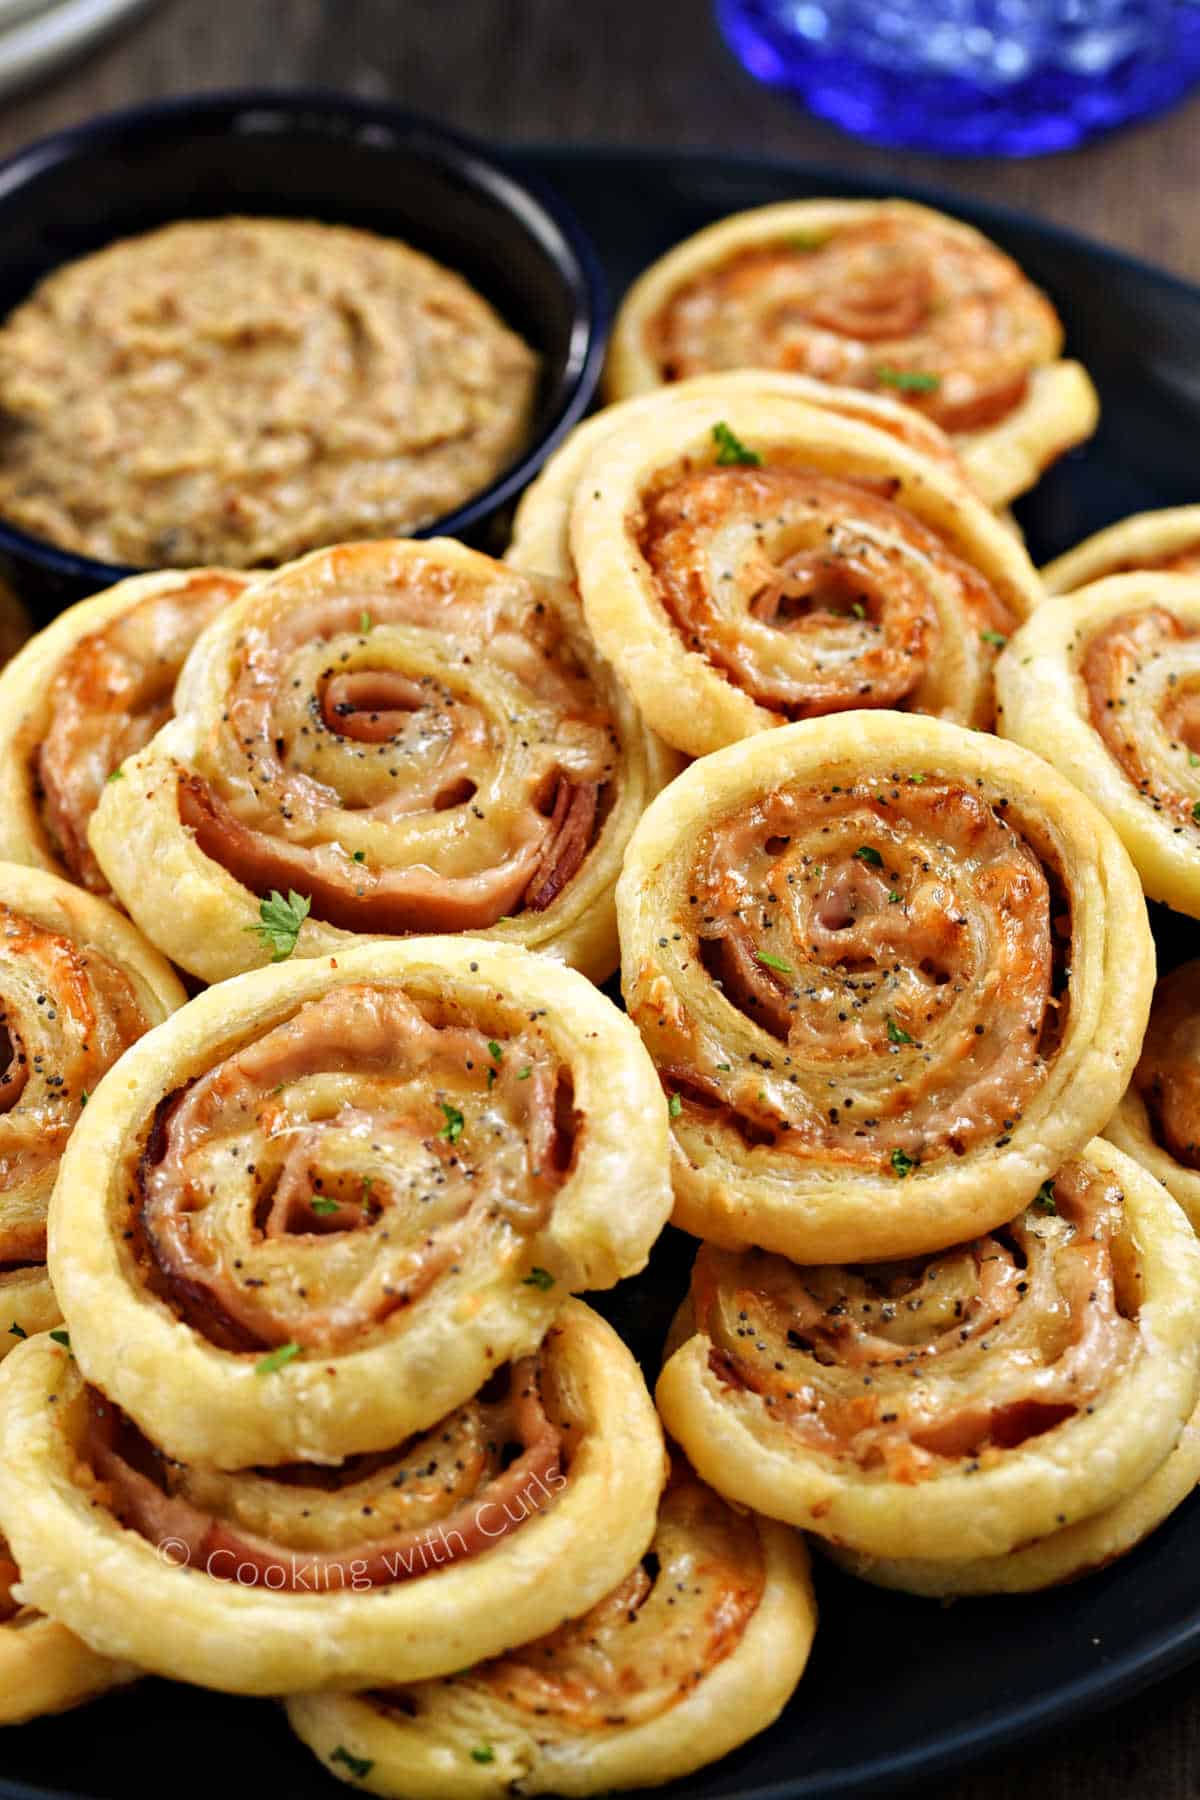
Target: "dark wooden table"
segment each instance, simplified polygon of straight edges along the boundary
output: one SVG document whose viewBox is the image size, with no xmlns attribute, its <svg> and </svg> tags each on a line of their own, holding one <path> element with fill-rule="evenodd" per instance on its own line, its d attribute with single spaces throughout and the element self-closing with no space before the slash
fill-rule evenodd
<svg viewBox="0 0 1200 1800">
<path fill-rule="evenodd" d="M 663 146 L 730 147 L 806 157 L 943 186 L 1029 208 L 1200 279 L 1200 95 L 1169 116 L 1067 156 L 1027 163 L 953 162 L 864 148 L 802 115 L 740 74 L 716 38 L 704 0 L 360 0 L 160 0 L 158 5 L 79 65 L 2 109 L 0 154 L 43 132 L 113 106 L 166 93 L 234 85 L 320 83 L 374 97 L 393 96 L 479 133 L 510 140 L 608 141 Z M 939 1800 L 1191 1800 L 1200 1795 L 1200 1678 L 1191 1672 L 1087 1726 L 956 1781 L 937 1783 Z"/>
</svg>

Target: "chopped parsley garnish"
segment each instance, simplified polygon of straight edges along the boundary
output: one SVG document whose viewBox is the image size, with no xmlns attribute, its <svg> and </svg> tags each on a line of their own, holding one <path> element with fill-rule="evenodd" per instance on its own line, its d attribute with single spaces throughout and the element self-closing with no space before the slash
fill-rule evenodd
<svg viewBox="0 0 1200 1800">
<path fill-rule="evenodd" d="M 332 1753 L 330 1759 L 331 1764 L 342 1763 L 354 1778 L 363 1780 L 370 1774 L 374 1766 L 374 1760 L 355 1756 L 343 1746 L 339 1745 Z"/>
<path fill-rule="evenodd" d="M 470 1752 L 472 1760 L 479 1764 L 491 1764 L 495 1759 L 495 1753 L 492 1747 L 487 1743 L 476 1745 Z"/>
<path fill-rule="evenodd" d="M 890 904 L 896 904 L 901 902 L 901 894 L 897 890 L 893 889 L 889 891 L 888 899 Z"/>
<path fill-rule="evenodd" d="M 555 1277 L 545 1268 L 535 1266 L 524 1279 L 524 1285 L 534 1286 L 542 1291 L 547 1291 L 555 1285 Z"/>
<path fill-rule="evenodd" d="M 1189 766 L 1195 767 L 1200 765 L 1200 755 L 1193 751 L 1189 751 L 1188 757 Z"/>
<path fill-rule="evenodd" d="M 336 1213 L 340 1210 L 339 1202 L 331 1198 L 322 1196 L 311 1199 L 311 1210 L 321 1216 L 329 1216 Z"/>
<path fill-rule="evenodd" d="M 1200 800 L 1193 804 L 1192 813 L 1193 822 L 1200 824 Z"/>
<path fill-rule="evenodd" d="M 518 1072 L 517 1078 L 520 1082 L 529 1079 L 532 1073 L 531 1066 L 526 1066 Z"/>
<path fill-rule="evenodd" d="M 366 857 L 366 852 L 360 849 L 353 853 L 353 861 L 357 864 L 361 865 L 365 863 Z"/>
<path fill-rule="evenodd" d="M 70 1349 L 70 1339 L 69 1332 L 63 1328 L 50 1331 L 49 1335 L 51 1339 L 65 1348 Z"/>
<path fill-rule="evenodd" d="M 1047 1214 L 1057 1214 L 1057 1208 L 1055 1196 L 1053 1179 L 1048 1179 L 1042 1183 L 1035 1198 L 1035 1204 Z"/>
<path fill-rule="evenodd" d="M 465 1122 L 463 1113 L 459 1109 L 447 1102 L 440 1102 L 441 1108 L 445 1117 L 445 1124 L 438 1134 L 438 1137 L 447 1139 L 451 1145 L 456 1144 L 463 1131 Z"/>
<path fill-rule="evenodd" d="M 9 1334 L 10 1335 L 23 1340 L 28 1337 L 28 1333 L 23 1326 L 14 1321 L 10 1327 Z"/>
<path fill-rule="evenodd" d="M 80 1104 L 81 1108 L 85 1108 L 87 1105 L 90 1097 L 87 1089 L 82 1089 L 80 1096 Z"/>
<path fill-rule="evenodd" d="M 682 1103 L 681 1096 L 677 1093 L 673 1093 L 669 1096 L 668 1109 L 670 1118 L 675 1118 L 679 1117 L 682 1111 Z"/>
<path fill-rule="evenodd" d="M 890 1160 L 891 1166 L 898 1179 L 905 1179 L 917 1165 L 916 1161 L 908 1156 L 901 1148 L 897 1147 L 892 1150 Z"/>
<path fill-rule="evenodd" d="M 301 927 L 311 908 L 311 900 L 292 889 L 286 900 L 278 890 L 272 890 L 269 896 L 260 902 L 260 919 L 258 923 L 247 926 L 245 930 L 258 934 L 264 943 L 272 951 L 271 962 L 280 962 L 288 959 L 295 949 Z"/>
<path fill-rule="evenodd" d="M 367 635 L 373 630 L 373 618 L 369 611 L 364 610 L 361 614 L 359 623 L 361 635 Z"/>
<path fill-rule="evenodd" d="M 1008 640 L 1005 634 L 995 630 L 985 630 L 980 633 L 980 637 L 983 642 L 998 648 L 1002 648 L 1006 645 Z"/>
<path fill-rule="evenodd" d="M 107 782 L 112 783 L 124 778 L 124 770 L 122 765 L 119 765 L 111 771 L 107 777 Z"/>
<path fill-rule="evenodd" d="M 895 1045 L 910 1045 L 914 1043 L 914 1039 L 890 1016 L 887 1020 L 887 1035 L 890 1042 Z"/>
<path fill-rule="evenodd" d="M 853 853 L 855 858 L 873 867 L 882 867 L 883 859 L 880 852 L 871 845 L 862 845 Z"/>
<path fill-rule="evenodd" d="M 829 240 L 831 234 L 827 232 L 815 231 L 796 231 L 790 233 L 785 241 L 787 247 L 807 252 L 823 247 Z"/>
<path fill-rule="evenodd" d="M 721 1062 L 716 1065 L 717 1071 L 727 1072 L 731 1071 L 731 1064 L 727 1062 Z"/>
<path fill-rule="evenodd" d="M 301 1354 L 301 1346 L 293 1341 L 279 1347 L 259 1360 L 256 1365 L 256 1373 L 260 1375 L 268 1375 L 279 1371 Z"/>
<path fill-rule="evenodd" d="M 941 386 L 941 378 L 937 373 L 923 371 L 899 369 L 888 365 L 881 365 L 875 371 L 877 380 L 884 385 L 903 391 L 914 392 L 934 392 Z"/>
<path fill-rule="evenodd" d="M 790 964 L 768 951 L 760 950 L 755 952 L 756 960 L 768 967 L 785 975 L 790 975 L 794 973 Z"/>
<path fill-rule="evenodd" d="M 861 620 L 866 618 L 866 609 L 862 602 L 854 602 L 851 609 L 854 616 Z"/>
<path fill-rule="evenodd" d="M 712 435 L 717 451 L 715 462 L 720 466 L 760 466 L 762 462 L 761 454 L 748 448 L 727 423 L 721 420 L 712 427 Z"/>
<path fill-rule="evenodd" d="M 494 1040 L 489 1040 L 487 1046 L 489 1054 L 495 1063 L 499 1064 L 502 1060 L 503 1054 L 502 1048 L 498 1042 Z"/>
</svg>

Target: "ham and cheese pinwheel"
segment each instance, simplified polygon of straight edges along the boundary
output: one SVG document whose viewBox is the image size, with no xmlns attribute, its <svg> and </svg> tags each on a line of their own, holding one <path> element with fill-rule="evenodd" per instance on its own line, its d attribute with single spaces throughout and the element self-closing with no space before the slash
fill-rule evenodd
<svg viewBox="0 0 1200 1800">
<path fill-rule="evenodd" d="M 176 692 L 176 717 L 105 787 L 89 833 L 92 851 L 124 906 L 173 960 L 203 980 L 218 981 L 268 959 L 255 927 L 272 894 L 295 895 L 309 906 L 296 948 L 301 957 L 337 952 L 354 936 L 487 930 L 528 948 L 547 950 L 601 979 L 617 960 L 612 889 L 633 823 L 672 767 L 595 651 L 569 589 L 525 576 L 450 541 L 365 543 L 322 550 L 255 584 L 208 626 L 187 661 Z"/>
<path fill-rule="evenodd" d="M 1042 569 L 1042 580 L 1049 593 L 1054 595 L 1072 592 L 1112 574 L 1161 570 L 1193 574 L 1200 573 L 1200 506 L 1189 505 L 1132 516 L 1096 533 Z"/>
<path fill-rule="evenodd" d="M 99 1656 L 61 1624 L 33 1611 L 15 1597 L 20 1575 L 6 1540 L 0 1532 L 0 1726 L 20 1724 L 76 1706 L 137 1678 L 138 1670 Z"/>
<path fill-rule="evenodd" d="M 1045 758 L 1091 798 L 1119 833 L 1136 865 L 1147 896 L 1194 917 L 1200 916 L 1200 577 L 1180 573 L 1147 572 L 1115 575 L 1047 601 L 1013 639 L 997 666 L 997 729 Z"/>
<path fill-rule="evenodd" d="M 88 825 L 107 781 L 122 779 L 122 759 L 142 749 L 171 714 L 173 691 L 183 662 L 205 625 L 248 585 L 245 578 L 226 571 L 199 570 L 135 576 L 67 610 L 28 644 L 0 676 L 0 857 L 51 871 L 105 896 L 110 891 L 87 842 Z"/>
<path fill-rule="evenodd" d="M 502 1800 L 513 1794 L 589 1795 L 671 1781 L 714 1761 L 771 1724 L 793 1692 L 806 1663 L 817 1621 L 806 1556 L 800 1538 L 775 1524 L 730 1508 L 679 1461 L 662 1500 L 654 1539 L 641 1564 L 588 1613 L 512 1653 L 441 1680 L 354 1695 L 306 1695 L 288 1702 L 291 1725 L 334 1775 L 374 1794 L 406 1800 Z"/>
<path fill-rule="evenodd" d="M 1105 1130 L 1105 1136 L 1147 1168 L 1168 1189 L 1187 1215 L 1194 1228 L 1200 1231 L 1200 960 L 1193 960 L 1174 969 L 1160 980 L 1154 994 L 1149 1024 L 1131 1083 Z"/>
<path fill-rule="evenodd" d="M 858 713 L 801 723 L 747 740 L 691 765 L 648 810 L 632 841 L 618 894 L 624 995 L 670 1098 L 676 1224 L 728 1247 L 756 1244 L 805 1262 L 875 1259 L 938 1249 L 1004 1223 L 1109 1119 L 1136 1062 L 1153 986 L 1153 947 L 1138 878 L 1117 837 L 1086 798 L 1039 759 L 991 737 L 909 714 Z"/>
<path fill-rule="evenodd" d="M 1128 1157 L 1097 1139 L 1058 1169 L 1026 1210 L 1006 1226 L 924 1260 L 843 1267 L 799 1267 L 756 1250 L 734 1254 L 702 1246 L 657 1397 L 664 1421 L 704 1478 L 729 1497 L 865 1556 L 954 1564 L 996 1557 L 1109 1509 L 1146 1483 L 1176 1448 L 1200 1393 L 1200 1245 L 1168 1192 Z"/>
<path fill-rule="evenodd" d="M 400 1438 L 378 1456 L 223 1474 L 167 1456 L 107 1396 L 85 1382 L 77 1360 L 45 1334 L 21 1346 L 0 1371 L 0 1517 L 21 1569 L 22 1593 L 101 1653 L 168 1676 L 234 1692 L 278 1694 L 441 1676 L 543 1634 L 592 1606 L 628 1575 L 650 1543 L 667 1464 L 657 1418 L 636 1362 L 610 1327 L 580 1302 L 567 1301 L 532 1356 L 496 1370 L 483 1389 L 425 1432 Z"/>
<path fill-rule="evenodd" d="M 628 430 L 603 434 L 580 471 L 570 508 L 569 553 L 591 630 L 656 733 L 695 756 L 784 722 L 860 708 L 910 710 L 988 729 L 993 721 L 992 664 L 1008 635 L 1042 598 L 1036 573 L 1016 535 L 977 499 L 945 461 L 938 462 L 872 423 L 773 390 L 766 377 L 734 380 L 727 395 L 706 381 L 692 398 L 665 392 Z"/>
<path fill-rule="evenodd" d="M 60 1316 L 45 1267 L 47 1209 L 64 1150 L 102 1076 L 128 1047 L 185 1001 L 183 989 L 165 962 L 113 908 L 54 876 L 0 862 L 0 1359 L 23 1337 L 56 1324 Z"/>
<path fill-rule="evenodd" d="M 607 1287 L 642 1268 L 670 1210 L 666 1105 L 633 1025 L 577 972 L 509 945 L 457 937 L 363 946 L 334 958 L 292 962 L 207 991 L 125 1057 L 119 1074 L 93 1095 L 64 1167 L 52 1210 L 49 1258 L 80 1370 L 172 1457 L 234 1468 L 383 1451 L 469 1398 L 500 1362 L 532 1351 L 568 1292 Z"/>
<path fill-rule="evenodd" d="M 903 201 L 808 200 L 774 205 L 732 216 L 683 242 L 647 270 L 632 287 L 619 313 L 610 349 L 607 378 L 610 398 L 623 399 L 665 383 L 716 370 L 756 367 L 800 372 L 827 382 L 895 394 L 953 435 L 972 481 L 987 503 L 1000 507 L 1033 485 L 1047 465 L 1094 431 L 1099 410 L 1095 390 L 1080 364 L 1060 360 L 1063 331 L 1053 306 L 1012 260 L 975 229 L 933 210 Z"/>
<path fill-rule="evenodd" d="M 696 377 L 607 406 L 575 428 L 524 493 L 515 512 L 511 544 L 504 559 L 515 567 L 565 580 L 575 579 L 569 536 L 571 506 L 588 467 L 605 442 L 618 446 L 647 425 L 696 402 L 707 402 L 714 417 L 724 417 L 723 408 L 736 400 L 797 400 L 870 425 L 959 475 L 963 472 L 950 439 L 930 420 L 887 394 L 834 386 L 807 376 L 753 369 Z"/>
</svg>

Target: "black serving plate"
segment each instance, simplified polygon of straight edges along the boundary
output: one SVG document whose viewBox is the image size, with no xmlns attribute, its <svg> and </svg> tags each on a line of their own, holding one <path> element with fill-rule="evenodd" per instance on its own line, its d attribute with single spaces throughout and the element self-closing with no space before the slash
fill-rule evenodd
<svg viewBox="0 0 1200 1800">
<path fill-rule="evenodd" d="M 1200 1656 L 1200 1500 L 1197 1495 L 1131 1556 L 1073 1586 L 1032 1597 L 962 1601 L 949 1608 L 857 1585 L 816 1559 L 822 1617 L 812 1661 L 794 1700 L 776 1726 L 724 1761 L 662 1792 L 698 1800 L 807 1800 L 890 1791 L 962 1768 L 966 1763 L 1126 1697 Z M 805 195 L 906 192 L 972 220 L 1005 246 L 1052 295 L 1066 322 L 1070 350 L 1088 365 L 1102 394 L 1103 422 L 1094 442 L 1056 467 L 1017 509 L 1038 562 L 1130 511 L 1200 499 L 1200 291 L 1130 259 L 1036 220 L 948 196 L 870 183 L 832 171 L 744 158 L 547 149 L 510 154 L 515 171 L 547 180 L 566 199 L 600 249 L 615 295 L 651 260 L 685 235 L 729 211 Z M 73 1714 L 0 1736 L 0 1794 L 28 1799 L 140 1800 L 144 1796 L 283 1794 L 290 1800 L 331 1800 L 341 1791 L 290 1735 L 279 1709 L 154 1681 Z M 632 1343 L 651 1374 L 691 1256 L 687 1239 L 668 1229 L 645 1275 L 596 1302 Z M 1196 950 L 1194 926 L 1153 908 L 1162 966 Z"/>
</svg>

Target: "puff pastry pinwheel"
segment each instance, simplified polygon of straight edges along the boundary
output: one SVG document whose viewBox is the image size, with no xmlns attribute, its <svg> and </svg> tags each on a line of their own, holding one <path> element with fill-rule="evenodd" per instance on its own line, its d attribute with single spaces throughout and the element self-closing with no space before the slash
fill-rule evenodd
<svg viewBox="0 0 1200 1800">
<path fill-rule="evenodd" d="M 1159 570 L 1200 574 L 1200 505 L 1190 505 L 1133 515 L 1095 534 L 1042 569 L 1042 580 L 1048 592 L 1054 595 L 1070 592 L 1113 574 Z"/>
<path fill-rule="evenodd" d="M 55 1325 L 60 1316 L 45 1267 L 47 1209 L 64 1150 L 102 1076 L 130 1044 L 184 1003 L 185 993 L 169 966 L 113 908 L 52 875 L 0 862 L 0 1166 L 0 1359 L 23 1337 Z"/>
<path fill-rule="evenodd" d="M 985 735 L 914 715 L 861 713 L 797 724 L 744 741 L 690 766 L 648 810 L 631 844 L 618 894 L 625 997 L 671 1099 L 676 1224 L 730 1248 L 752 1243 L 804 1262 L 877 1260 L 941 1248 L 1003 1224 L 1110 1117 L 1135 1065 L 1153 988 L 1153 947 L 1138 878 L 1118 839 L 1085 797 L 1038 759 Z"/>
<path fill-rule="evenodd" d="M 802 1540 L 775 1523 L 732 1509 L 678 1461 L 661 1504 L 655 1537 L 644 1561 L 590 1611 L 534 1643 L 448 1679 L 363 1693 L 305 1695 L 288 1702 L 289 1722 L 333 1774 L 371 1793 L 407 1800 L 503 1800 L 514 1793 L 584 1795 L 667 1782 L 712 1762 L 772 1723 L 801 1679 L 817 1618 Z"/>
<path fill-rule="evenodd" d="M 997 728 L 1006 736 L 1037 752 L 1092 798 L 1118 832 L 1137 867 L 1146 895 L 1192 917 L 1200 917 L 1200 576 L 1156 572 L 1116 575 L 1045 602 L 1013 639 L 997 665 Z"/>
<path fill-rule="evenodd" d="M 0 858 L 43 868 L 107 896 L 109 888 L 87 843 L 88 824 L 107 780 L 119 777 L 123 758 L 143 748 L 170 715 L 174 686 L 186 656 L 204 626 L 247 585 L 245 578 L 225 571 L 199 570 L 136 576 L 68 609 L 30 642 L 0 676 Z"/>
<path fill-rule="evenodd" d="M 703 1245 L 694 1264 L 689 1303 L 693 1334 L 669 1357 L 656 1396 L 664 1420 L 704 1478 L 729 1497 L 867 1556 L 949 1562 L 996 1556 L 1099 1513 L 1133 1492 L 1168 1459 L 1196 1405 L 1200 1379 L 1200 1245 L 1168 1192 L 1128 1157 L 1098 1139 L 1064 1163 L 1027 1209 L 1007 1226 L 925 1260 L 841 1267 L 800 1267 L 759 1251 L 731 1253 Z"/>
<path fill-rule="evenodd" d="M 105 790 L 89 831 L 92 851 L 123 904 L 173 960 L 203 981 L 218 981 L 268 959 L 256 929 L 263 900 L 296 893 L 312 905 L 295 946 L 302 957 L 338 951 L 354 935 L 481 930 L 560 956 L 599 980 L 617 961 L 612 891 L 632 824 L 672 767 L 598 656 L 569 590 L 525 576 L 448 540 L 364 543 L 322 550 L 255 584 L 206 629 L 185 665 L 176 693 L 176 716 Z"/>
<path fill-rule="evenodd" d="M 124 1058 L 120 1076 L 94 1094 L 64 1163 L 51 1214 L 50 1263 L 81 1370 L 172 1457 L 230 1468 L 382 1452 L 472 1395 L 501 1361 L 531 1351 L 570 1290 L 603 1288 L 642 1268 L 670 1210 L 667 1107 L 633 1025 L 587 980 L 552 960 L 486 940 L 430 939 L 358 947 L 335 958 L 290 963 L 208 991 Z"/>
<path fill-rule="evenodd" d="M 666 1467 L 660 1428 L 639 1368 L 612 1328 L 580 1302 L 565 1303 L 535 1354 L 497 1371 L 484 1388 L 428 1431 L 399 1441 L 384 1454 L 331 1465 L 221 1473 L 169 1459 L 103 1394 L 86 1384 L 78 1363 L 46 1334 L 21 1345 L 0 1370 L 0 1507 L 29 1602 L 60 1620 L 99 1652 L 179 1679 L 234 1692 L 275 1694 L 426 1679 L 495 1656 L 588 1610 L 629 1573 L 651 1540 Z"/>
<path fill-rule="evenodd" d="M 901 200 L 831 200 L 792 201 L 733 215 L 684 241 L 647 270 L 631 288 L 617 317 L 606 374 L 609 398 L 622 399 L 667 382 L 714 370 L 754 366 L 797 371 L 829 382 L 895 393 L 954 435 L 971 480 L 988 504 L 1000 507 L 1033 485 L 1052 460 L 1093 433 L 1099 413 L 1094 387 L 1080 364 L 1060 360 L 1063 331 L 1053 306 L 1012 260 L 974 228 L 938 212 Z"/>
<path fill-rule="evenodd" d="M 723 419 L 723 406 L 737 400 L 800 400 L 875 427 L 961 474 L 961 466 L 949 438 L 930 420 L 887 394 L 834 386 L 806 376 L 754 369 L 691 378 L 608 406 L 575 428 L 522 496 L 514 515 L 512 539 L 504 561 L 520 568 L 565 580 L 575 578 L 569 539 L 570 508 L 589 465 L 606 442 L 617 444 L 681 407 L 707 400 L 714 418 Z"/>
<path fill-rule="evenodd" d="M 1026 1593 L 1080 1579 L 1118 1560 L 1149 1536 L 1191 1495 L 1200 1479 L 1200 1408 L 1187 1423 L 1174 1449 L 1145 1482 L 1105 1510 L 1002 1554 L 955 1562 L 922 1560 L 910 1557 L 876 1558 L 824 1544 L 825 1552 L 848 1572 L 875 1585 L 937 1598 L 1003 1593 Z"/>
<path fill-rule="evenodd" d="M 1160 980 L 1155 990 L 1148 1027 L 1131 1083 L 1104 1132 L 1107 1138 L 1138 1161 L 1165 1186 L 1186 1213 L 1195 1230 L 1200 1231 L 1200 962 L 1197 958 L 1174 969 Z"/>
<path fill-rule="evenodd" d="M 794 398 L 744 390 L 715 403 L 710 393 L 682 403 L 669 394 L 630 431 L 604 436 L 582 472 L 571 509 L 570 550 L 589 626 L 656 733 L 681 750 L 698 756 L 785 721 L 865 707 L 913 710 L 987 728 L 993 719 L 992 665 L 1008 634 L 1042 598 L 1036 573 L 1017 537 L 948 469 L 867 423 Z"/>
<path fill-rule="evenodd" d="M 6 1540 L 0 1532 L 0 1726 L 20 1724 L 74 1707 L 137 1678 L 138 1670 L 99 1656 L 60 1624 L 33 1611 L 15 1597 L 20 1575 Z"/>
</svg>

